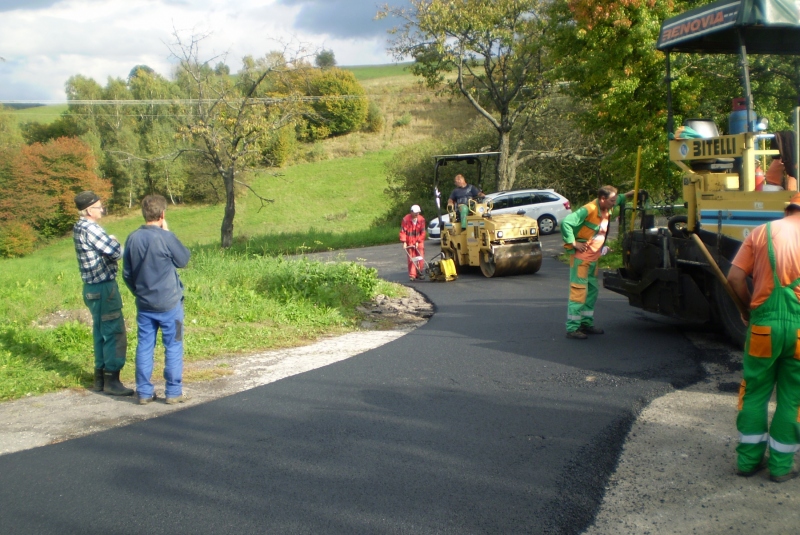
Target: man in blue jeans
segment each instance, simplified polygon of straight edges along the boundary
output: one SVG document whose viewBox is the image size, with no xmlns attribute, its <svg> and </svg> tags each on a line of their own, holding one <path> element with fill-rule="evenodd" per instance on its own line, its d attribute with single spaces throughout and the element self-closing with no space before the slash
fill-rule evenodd
<svg viewBox="0 0 800 535">
<path fill-rule="evenodd" d="M 127 286 L 136 298 L 137 311 L 138 341 L 136 353 L 136 387 L 139 404 L 148 404 L 156 399 L 151 378 L 153 367 L 154 353 L 157 331 L 161 329 L 165 355 L 164 378 L 166 382 L 165 395 L 167 404 L 182 403 L 186 398 L 182 391 L 184 312 L 183 307 L 183 286 L 176 269 L 186 267 L 190 258 L 190 252 L 168 228 L 165 218 L 166 199 L 159 195 L 149 195 L 142 200 L 142 213 L 146 223 L 127 237 L 123 257 L 123 278 Z"/>
</svg>

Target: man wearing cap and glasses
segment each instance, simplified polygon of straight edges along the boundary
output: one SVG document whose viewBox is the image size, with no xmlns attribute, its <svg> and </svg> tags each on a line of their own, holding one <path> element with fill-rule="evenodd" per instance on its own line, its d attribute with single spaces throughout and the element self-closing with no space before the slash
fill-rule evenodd
<svg viewBox="0 0 800 535">
<path fill-rule="evenodd" d="M 736 293 L 750 311 L 750 317 L 742 320 L 749 325 L 744 348 L 743 365 L 743 379 L 740 385 L 737 422 L 739 441 L 737 448 L 737 474 L 744 477 L 752 476 L 768 466 L 771 480 L 780 483 L 796 477 L 799 473 L 793 469 L 793 458 L 798 449 L 798 429 L 800 398 L 800 193 L 796 193 L 786 205 L 784 218 L 755 228 L 745 239 L 730 268 L 727 279 Z M 776 387 L 777 408 L 768 428 L 768 404 L 773 391 Z M 752 275 L 752 294 L 747 283 L 747 276 Z M 767 465 L 764 458 L 769 447 L 769 460 Z"/>
<path fill-rule="evenodd" d="M 424 243 L 426 236 L 426 226 L 424 218 L 421 215 L 421 208 L 416 204 L 411 206 L 410 212 L 402 219 L 399 237 L 407 255 L 408 272 L 411 281 L 413 281 L 424 278 L 424 273 L 421 273 L 413 258 L 420 257 L 424 257 Z"/>
<path fill-rule="evenodd" d="M 125 363 L 127 344 L 127 338 L 122 310 L 122 301 L 117 282 L 118 261 L 122 256 L 122 249 L 119 241 L 112 235 L 108 235 L 97 222 L 106 214 L 101 200 L 93 191 L 84 191 L 75 196 L 74 201 L 81 217 L 73 227 L 73 238 L 83 285 L 83 298 L 92 315 L 94 348 L 94 391 L 102 391 L 111 395 L 128 396 L 133 394 L 133 390 L 125 387 L 119 380 L 119 374 Z"/>
</svg>

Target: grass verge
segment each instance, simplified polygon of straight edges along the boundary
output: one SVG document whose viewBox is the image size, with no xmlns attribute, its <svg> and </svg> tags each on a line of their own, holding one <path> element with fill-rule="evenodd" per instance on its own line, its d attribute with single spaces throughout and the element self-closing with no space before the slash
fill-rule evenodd
<svg viewBox="0 0 800 535">
<path fill-rule="evenodd" d="M 323 335 L 337 334 L 352 330 L 359 319 L 355 306 L 379 293 L 396 297 L 403 292 L 402 287 L 379 280 L 375 270 L 353 262 L 321 262 L 207 249 L 196 247 L 188 269 L 181 271 L 186 288 L 186 326 L 185 361 L 190 362 L 226 355 L 302 345 Z M 31 265 L 30 279 L 1 285 L 3 318 L 0 322 L 0 401 L 72 387 L 90 386 L 93 366 L 91 327 L 76 321 L 61 324 L 54 328 L 39 327 L 41 306 L 57 303 L 67 311 L 80 307 L 80 283 L 75 273 L 44 277 L 49 265 L 40 263 L 40 271 Z M 122 373 L 123 381 L 133 382 L 133 367 L 136 343 L 135 310 L 132 296 L 123 289 L 128 336 L 128 363 Z M 157 346 L 156 361 L 162 360 L 163 351 Z M 161 373 L 157 365 L 154 378 Z M 6 270 L 1 278 L 9 278 Z"/>
</svg>

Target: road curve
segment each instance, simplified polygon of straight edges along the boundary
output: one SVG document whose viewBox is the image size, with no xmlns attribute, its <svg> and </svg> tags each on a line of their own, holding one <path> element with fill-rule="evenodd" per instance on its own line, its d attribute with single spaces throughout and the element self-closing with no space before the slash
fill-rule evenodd
<svg viewBox="0 0 800 535">
<path fill-rule="evenodd" d="M 568 268 L 549 257 L 538 274 L 494 279 L 466 273 L 453 283 L 412 283 L 434 303 L 437 312 L 427 324 L 396 341 L 344 361 L 179 412 L 70 441 L 0 457 L 0 498 L 3 532 L 12 533 L 410 533 L 580 533 L 592 521 L 630 425 L 641 407 L 657 396 L 696 380 L 701 374 L 692 345 L 679 333 L 679 326 L 629 307 L 624 299 L 602 289 L 596 319 L 607 333 L 584 342 L 564 339 Z M 347 251 L 348 258 L 364 258 L 389 280 L 407 281 L 400 245 Z"/>
</svg>

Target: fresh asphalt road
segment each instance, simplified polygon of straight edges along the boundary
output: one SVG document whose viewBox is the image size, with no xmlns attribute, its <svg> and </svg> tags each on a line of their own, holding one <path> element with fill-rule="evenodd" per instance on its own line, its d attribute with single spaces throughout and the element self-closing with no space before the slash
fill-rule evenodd
<svg viewBox="0 0 800 535">
<path fill-rule="evenodd" d="M 651 399 L 700 376 L 693 348 L 679 332 L 681 326 L 629 307 L 624 298 L 601 289 L 596 321 L 607 333 L 584 342 L 564 338 L 568 267 L 548 256 L 538 274 L 494 279 L 468 273 L 451 283 L 414 283 L 435 305 L 436 313 L 426 325 L 391 343 L 348 360 L 175 413 L 58 444 L 0 457 L 0 532 L 17 534 L 126 533 L 172 534 L 177 533 L 580 533 L 593 518 L 631 422 L 640 408 Z M 365 258 L 387 279 L 407 282 L 402 249 L 398 245 L 348 251 L 349 258 Z M 436 246 L 428 241 L 429 257 Z"/>
</svg>

